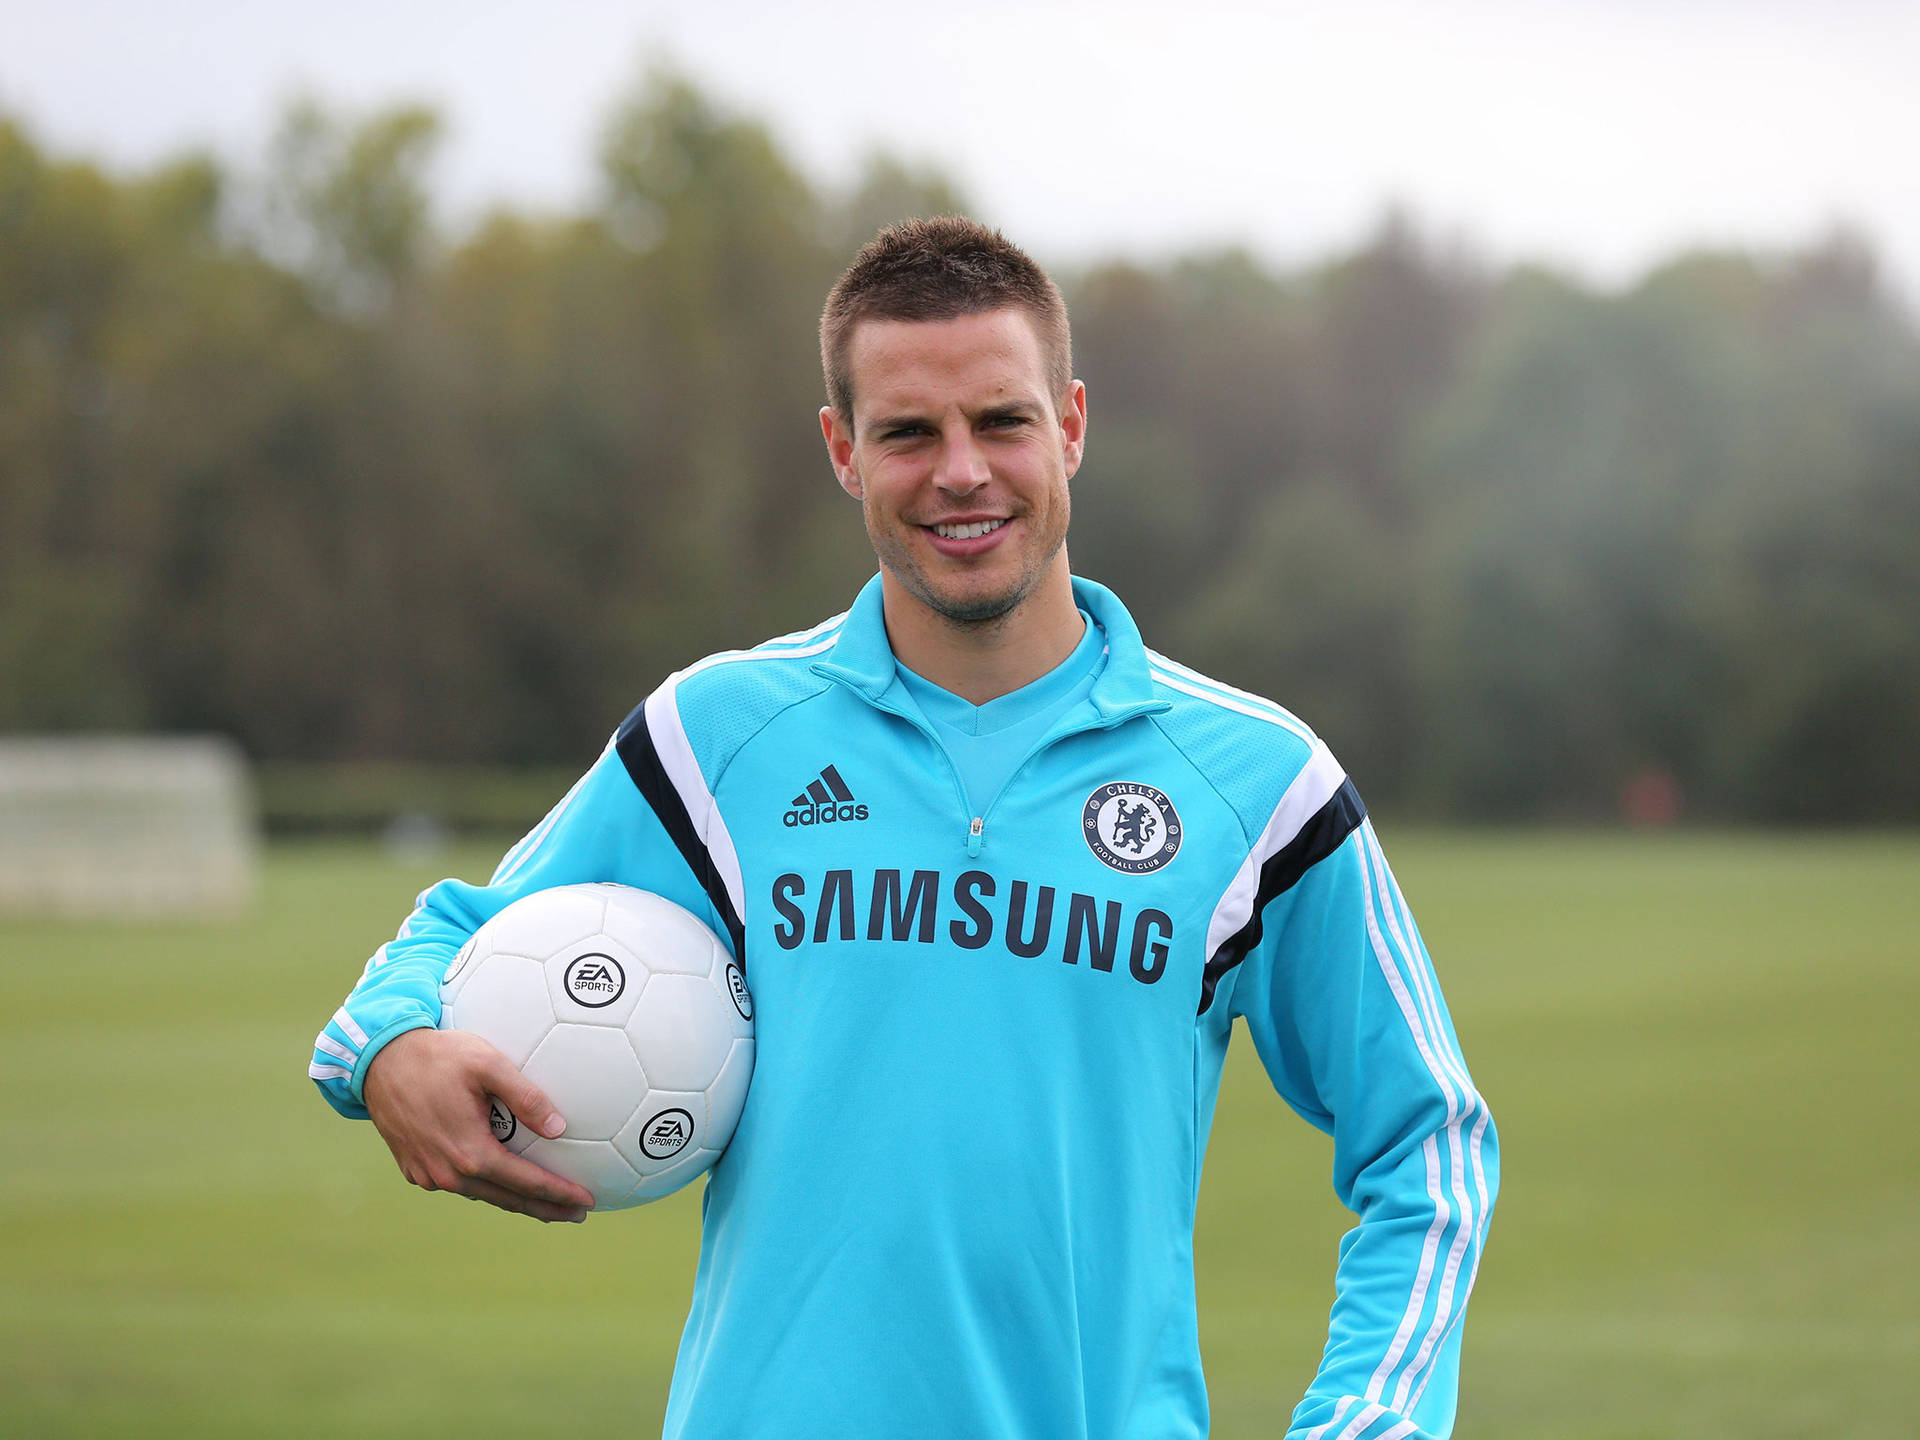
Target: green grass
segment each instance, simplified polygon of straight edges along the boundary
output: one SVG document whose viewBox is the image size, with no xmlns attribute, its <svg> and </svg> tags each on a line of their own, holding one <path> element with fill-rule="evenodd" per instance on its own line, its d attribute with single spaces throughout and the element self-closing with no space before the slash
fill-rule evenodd
<svg viewBox="0 0 1920 1440">
<path fill-rule="evenodd" d="M 1689 837 L 1388 833 L 1389 848 L 1436 957 L 1467 1055 L 1502 1128 L 1504 1189 L 1468 1327 L 1460 1435 L 1467 1440 L 1658 1437 L 1913 1437 L 1920 1422 L 1920 1069 L 1920 839 L 1899 836 Z M 656 1433 L 697 1245 L 697 1197 L 686 1193 L 648 1211 L 548 1229 L 404 1186 L 371 1128 L 335 1120 L 302 1074 L 311 1036 L 428 875 L 361 847 L 277 848 L 256 915 L 245 923 L 138 927 L 0 924 L 0 1434 L 30 1436 L 329 1436 Z M 1205 1181 L 1198 1241 L 1203 1339 L 1219 1437 L 1278 1435 L 1318 1356 L 1343 1212 L 1330 1195 L 1328 1143 L 1277 1103 L 1242 1038 L 1229 1067 Z M 463 850 L 432 869 L 479 873 L 493 857 Z"/>
</svg>

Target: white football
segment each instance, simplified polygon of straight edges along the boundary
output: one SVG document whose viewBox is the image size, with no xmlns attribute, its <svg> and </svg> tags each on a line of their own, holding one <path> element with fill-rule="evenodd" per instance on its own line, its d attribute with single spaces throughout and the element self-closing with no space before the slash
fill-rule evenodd
<svg viewBox="0 0 1920 1440">
<path fill-rule="evenodd" d="M 653 893 L 610 883 L 549 888 L 521 898 L 482 926 L 456 956 L 443 981 L 441 1028 L 476 1032 L 496 1046 L 552 1100 L 567 1123 L 563 1138 L 543 1139 L 495 1100 L 492 1117 L 495 1136 L 508 1148 L 592 1191 L 597 1209 L 615 1209 L 655 1201 L 710 1168 L 729 1142 L 745 1101 L 754 1061 L 753 1005 L 741 968 L 710 929 L 688 911 Z"/>
</svg>

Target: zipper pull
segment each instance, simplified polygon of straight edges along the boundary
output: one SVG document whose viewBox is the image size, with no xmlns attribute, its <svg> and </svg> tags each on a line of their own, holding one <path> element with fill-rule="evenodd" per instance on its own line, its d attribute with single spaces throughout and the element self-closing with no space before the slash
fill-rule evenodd
<svg viewBox="0 0 1920 1440">
<path fill-rule="evenodd" d="M 971 822 L 967 842 L 967 853 L 970 858 L 977 858 L 983 846 L 984 817 L 974 817 Z"/>
</svg>

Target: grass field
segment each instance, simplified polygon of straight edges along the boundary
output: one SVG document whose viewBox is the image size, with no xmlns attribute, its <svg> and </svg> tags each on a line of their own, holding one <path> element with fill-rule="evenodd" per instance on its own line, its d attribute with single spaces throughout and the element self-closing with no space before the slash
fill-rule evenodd
<svg viewBox="0 0 1920 1440">
<path fill-rule="evenodd" d="M 1386 841 L 1439 965 L 1466 1053 L 1501 1127 L 1504 1188 L 1468 1326 L 1459 1434 L 1467 1440 L 1725 1436 L 1910 1440 L 1920 1432 L 1920 886 L 1920 840 L 1912 837 L 1662 837 L 1392 833 Z M 372 1129 L 334 1119 L 303 1074 L 311 1037 L 428 875 L 362 847 L 275 849 L 258 913 L 246 923 L 145 928 L 0 923 L 0 1436 L 395 1436 L 656 1434 L 697 1245 L 697 1195 L 575 1227 L 542 1227 L 403 1186 Z M 1219 1437 L 1277 1436 L 1313 1368 L 1324 1333 L 1335 1244 L 1348 1219 L 1329 1192 L 1327 1143 L 1275 1101 L 1243 1038 L 1236 1041 L 1206 1174 L 1198 1241 L 1203 1338 Z M 462 850 L 430 870 L 482 873 L 493 857 Z"/>
</svg>

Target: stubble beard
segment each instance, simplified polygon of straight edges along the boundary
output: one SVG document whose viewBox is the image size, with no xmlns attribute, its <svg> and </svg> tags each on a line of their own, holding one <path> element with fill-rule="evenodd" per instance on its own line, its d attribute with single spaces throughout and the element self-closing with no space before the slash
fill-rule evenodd
<svg viewBox="0 0 1920 1440">
<path fill-rule="evenodd" d="M 1003 591 L 960 597 L 943 594 L 929 578 L 906 544 L 877 524 L 870 513 L 866 516 L 868 535 L 880 561 L 909 593 L 935 614 L 957 628 L 988 630 L 1000 627 L 1036 589 L 1064 542 L 1064 531 L 1037 563 L 1022 570 Z M 1010 518 L 1025 519 L 1025 512 Z"/>
</svg>

